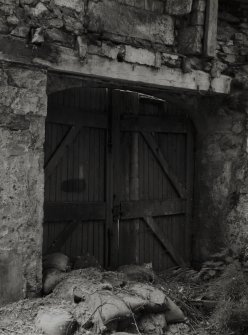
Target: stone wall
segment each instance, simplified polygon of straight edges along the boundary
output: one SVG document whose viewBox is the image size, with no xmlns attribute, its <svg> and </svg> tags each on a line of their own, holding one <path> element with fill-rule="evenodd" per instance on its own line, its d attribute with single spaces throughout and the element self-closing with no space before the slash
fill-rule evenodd
<svg viewBox="0 0 248 335">
<path fill-rule="evenodd" d="M 33 63 L 41 63 L 48 66 L 57 63 L 62 49 L 55 48 L 55 46 L 71 50 L 83 62 L 87 62 L 87 58 L 91 55 L 98 55 L 109 59 L 157 68 L 164 66 L 182 69 L 184 73 L 196 69 L 210 72 L 208 60 L 201 58 L 203 47 L 204 27 L 206 0 L 125 0 L 67 0 L 0 0 L 0 35 L 9 37 L 1 40 L 2 48 L 7 55 L 17 51 L 7 47 L 6 43 L 10 46 L 11 40 L 16 42 L 12 44 L 16 48 L 24 41 L 27 47 L 33 46 L 33 55 L 27 55 L 27 51 L 19 51 L 24 61 L 26 57 L 31 58 Z"/>
<path fill-rule="evenodd" d="M 12 66 L 1 65 L 0 70 L 0 205 L 1 209 L 0 214 L 0 303 L 36 294 L 40 291 L 41 287 L 42 268 L 41 264 L 42 246 L 43 194 L 43 161 L 44 123 L 47 110 L 46 87 L 46 73 L 37 69 Z"/>
<path fill-rule="evenodd" d="M 217 43 L 217 57 L 212 60 L 211 76 L 218 76 L 222 73 L 232 77 L 232 91 L 230 95 L 224 98 L 204 97 L 197 99 L 194 116 L 198 128 L 196 161 L 195 214 L 194 222 L 195 230 L 194 260 L 198 262 L 206 259 L 211 252 L 215 252 L 223 246 L 230 247 L 238 252 L 243 252 L 247 249 L 248 235 L 248 195 L 247 191 L 248 161 L 248 117 L 248 80 L 248 19 L 248 6 L 242 2 L 220 1 Z"/>
</svg>

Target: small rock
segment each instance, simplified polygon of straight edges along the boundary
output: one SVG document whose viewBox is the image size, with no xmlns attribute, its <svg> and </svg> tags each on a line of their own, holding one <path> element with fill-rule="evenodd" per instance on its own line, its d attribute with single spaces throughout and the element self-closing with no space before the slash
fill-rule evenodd
<svg viewBox="0 0 248 335">
<path fill-rule="evenodd" d="M 12 30 L 10 34 L 14 36 L 20 37 L 27 38 L 29 34 L 29 27 L 25 26 L 17 26 L 16 28 Z"/>
<path fill-rule="evenodd" d="M 43 14 L 48 11 L 47 7 L 43 4 L 39 2 L 36 6 L 37 7 L 35 7 L 31 9 L 31 14 L 32 12 L 33 16 L 37 17 Z"/>
<path fill-rule="evenodd" d="M 15 26 L 18 25 L 19 21 L 19 19 L 14 15 L 12 16 L 7 17 L 7 22 L 11 25 Z"/>
<path fill-rule="evenodd" d="M 44 41 L 44 30 L 41 26 L 40 28 L 34 29 L 32 32 L 32 36 L 31 43 L 34 44 L 39 45 L 43 43 Z"/>
</svg>

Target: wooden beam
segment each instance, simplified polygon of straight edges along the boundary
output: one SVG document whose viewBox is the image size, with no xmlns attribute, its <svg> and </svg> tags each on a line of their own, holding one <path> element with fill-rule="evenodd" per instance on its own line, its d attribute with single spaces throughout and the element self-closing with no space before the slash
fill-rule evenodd
<svg viewBox="0 0 248 335">
<path fill-rule="evenodd" d="M 205 26 L 204 47 L 204 52 L 205 56 L 210 57 L 215 57 L 216 53 L 217 37 L 217 33 L 218 13 L 218 0 L 207 0 L 206 15 L 205 22 Z"/>
<path fill-rule="evenodd" d="M 191 259 L 192 233 L 193 226 L 192 224 L 193 202 L 194 175 L 195 168 L 194 153 L 194 130 L 193 125 L 191 122 L 188 124 L 187 141 L 187 170 L 186 174 L 187 194 L 187 212 L 186 216 L 185 235 L 185 249 L 186 259 L 189 260 L 189 264 Z"/>
<path fill-rule="evenodd" d="M 170 255 L 176 264 L 182 267 L 186 266 L 184 261 L 175 249 L 172 244 L 167 238 L 159 226 L 152 217 L 148 216 L 142 218 L 152 231 L 156 237 L 160 242 L 164 248 Z"/>
<path fill-rule="evenodd" d="M 144 132 L 154 132 L 177 133 L 187 133 L 187 122 L 186 118 L 182 119 L 183 118 L 172 117 L 174 118 L 168 116 L 164 117 L 138 116 L 140 117 L 124 117 L 121 121 L 121 131 Z"/>
<path fill-rule="evenodd" d="M 54 153 L 47 162 L 44 167 L 45 171 L 45 178 L 47 179 L 51 174 L 54 170 L 59 161 L 63 156 L 65 153 L 65 151 L 66 147 L 70 145 L 70 144 L 75 138 L 79 132 L 81 128 L 81 125 L 75 125 L 77 126 L 72 126 L 71 128 L 65 136 L 64 138 L 56 149 Z"/>
<path fill-rule="evenodd" d="M 169 179 L 171 181 L 172 185 L 175 189 L 181 198 L 185 198 L 186 194 L 186 190 L 172 170 L 169 165 L 163 154 L 157 144 L 154 138 L 151 134 L 145 132 L 141 132 L 141 133 L 147 144 L 150 148 L 154 156 L 160 165 L 162 169 Z"/>
<path fill-rule="evenodd" d="M 186 212 L 186 200 L 180 199 L 174 198 L 176 199 L 162 200 L 145 200 L 129 201 L 125 201 L 121 202 L 121 219 L 126 220 L 138 218 L 142 218 L 144 216 L 165 216 L 185 214 Z"/>
<path fill-rule="evenodd" d="M 208 73 L 202 71 L 196 70 L 189 73 L 183 73 L 181 69 L 175 69 L 164 66 L 155 70 L 154 67 L 124 62 L 119 62 L 100 55 L 88 54 L 84 64 L 79 58 L 77 52 L 72 49 L 56 45 L 46 45 L 39 47 L 34 50 L 33 45 L 27 45 L 26 41 L 12 36 L 6 36 L 0 35 L 0 42 L 1 48 L 0 57 L 0 61 L 12 62 L 29 65 L 43 67 L 51 71 L 66 74 L 66 73 L 95 79 L 106 80 L 106 86 L 110 81 L 116 84 L 124 84 L 137 87 L 156 88 L 184 91 L 206 92 L 228 94 L 230 91 L 231 78 L 223 75 L 218 78 L 211 79 Z"/>
<path fill-rule="evenodd" d="M 59 124 L 76 125 L 80 125 L 83 127 L 99 128 L 106 129 L 108 124 L 107 115 L 99 114 L 93 114 L 78 108 L 61 106 L 54 106 L 48 104 L 48 112 L 47 117 L 45 121 Z"/>
<path fill-rule="evenodd" d="M 47 222 L 51 222 L 62 221 L 60 222 L 78 220 L 82 221 L 86 221 L 105 220 L 106 214 L 106 207 L 105 203 L 98 203 L 94 202 L 80 203 L 56 202 L 52 203 L 53 202 L 45 202 L 44 207 L 44 220 Z"/>
</svg>

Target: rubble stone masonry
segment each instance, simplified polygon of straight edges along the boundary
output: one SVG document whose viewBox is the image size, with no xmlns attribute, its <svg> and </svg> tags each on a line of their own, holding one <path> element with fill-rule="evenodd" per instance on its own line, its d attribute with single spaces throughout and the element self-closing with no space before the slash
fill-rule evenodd
<svg viewBox="0 0 248 335">
<path fill-rule="evenodd" d="M 9 66 L 2 65 L 0 69 L 0 196 L 0 262 L 1 270 L 0 303 L 29 295 L 37 294 L 41 288 L 42 235 L 43 205 L 43 146 L 45 125 L 44 125 L 47 109 L 46 86 L 46 73 L 40 70 L 15 66 Z"/>
</svg>

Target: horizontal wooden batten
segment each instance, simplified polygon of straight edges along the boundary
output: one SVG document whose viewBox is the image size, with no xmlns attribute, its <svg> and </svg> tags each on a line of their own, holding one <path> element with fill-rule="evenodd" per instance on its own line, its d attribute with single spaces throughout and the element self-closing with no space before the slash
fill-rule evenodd
<svg viewBox="0 0 248 335">
<path fill-rule="evenodd" d="M 72 203 L 64 202 L 48 203 L 48 201 L 45 205 L 45 218 L 44 218 L 46 222 L 51 222 L 62 221 L 60 222 L 77 220 L 84 221 L 89 221 L 104 220 L 106 216 L 105 214 L 106 210 L 105 203 Z"/>
<path fill-rule="evenodd" d="M 186 210 L 186 199 L 171 199 L 169 200 L 160 201 L 158 200 L 139 200 L 135 201 L 121 202 L 121 219 L 131 219 L 140 218 L 144 216 L 150 216 L 154 217 L 174 215 L 185 214 Z"/>
<path fill-rule="evenodd" d="M 103 129 L 107 128 L 108 124 L 108 120 L 107 115 L 91 113 L 88 113 L 80 109 L 69 107 L 60 106 L 62 107 L 54 106 L 49 106 L 47 120 L 47 122 L 50 122 L 60 124 L 75 125 L 75 124 L 83 126 L 81 127 L 99 128 L 103 128 Z"/>
<path fill-rule="evenodd" d="M 155 131 L 155 132 L 178 133 L 186 133 L 187 131 L 187 127 L 188 121 L 184 119 L 185 120 L 177 120 L 175 117 L 174 119 L 167 117 L 164 119 L 160 117 L 138 116 L 140 117 L 125 117 L 125 118 L 121 120 L 121 130 L 124 131 L 140 132 L 139 131 L 151 132 Z"/>
</svg>

